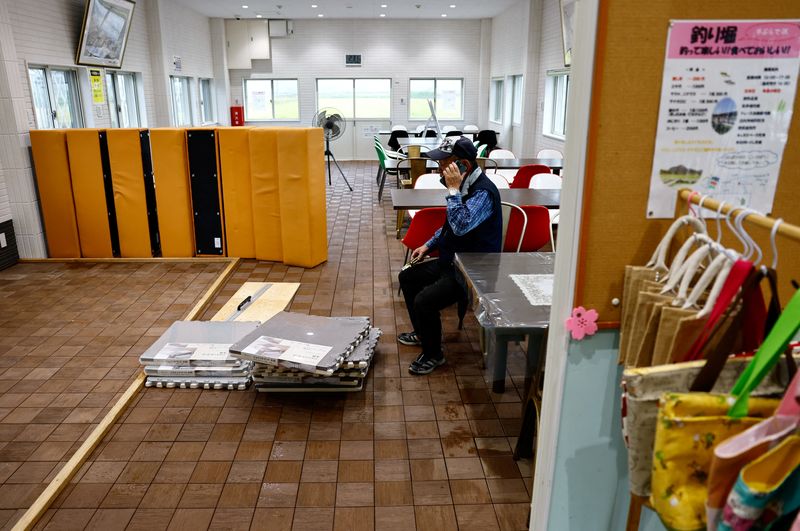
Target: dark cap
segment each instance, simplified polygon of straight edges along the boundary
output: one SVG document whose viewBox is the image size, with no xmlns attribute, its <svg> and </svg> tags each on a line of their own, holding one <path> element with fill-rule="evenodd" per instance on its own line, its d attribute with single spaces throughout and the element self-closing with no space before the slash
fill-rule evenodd
<svg viewBox="0 0 800 531">
<path fill-rule="evenodd" d="M 466 137 L 462 136 L 451 136 L 445 138 L 439 146 L 435 149 L 428 151 L 425 155 L 434 160 L 442 160 L 452 156 L 461 159 L 475 160 L 477 156 L 477 150 L 473 142 Z"/>
</svg>

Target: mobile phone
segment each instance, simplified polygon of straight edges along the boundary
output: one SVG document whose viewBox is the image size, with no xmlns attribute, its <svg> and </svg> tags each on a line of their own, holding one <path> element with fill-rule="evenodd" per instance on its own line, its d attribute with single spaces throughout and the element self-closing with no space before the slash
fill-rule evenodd
<svg viewBox="0 0 800 531">
<path fill-rule="evenodd" d="M 461 174 L 463 174 L 467 172 L 467 167 L 459 160 L 458 159 L 455 163 L 459 170 Z"/>
</svg>

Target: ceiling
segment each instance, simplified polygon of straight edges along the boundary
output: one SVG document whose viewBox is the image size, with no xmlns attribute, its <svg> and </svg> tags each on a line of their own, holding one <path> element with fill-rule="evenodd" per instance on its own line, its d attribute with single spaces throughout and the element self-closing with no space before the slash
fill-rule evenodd
<svg viewBox="0 0 800 531">
<path fill-rule="evenodd" d="M 470 19 L 491 18 L 501 13 L 520 0 L 173 0 L 209 17 L 233 18 L 237 16 L 243 18 L 255 18 L 258 14 L 264 18 L 317 19 L 321 13 L 326 18 L 361 18 L 380 19 L 381 12 L 386 15 L 384 19 L 442 18 L 445 13 L 448 19 Z M 312 8 L 312 3 L 319 7 Z M 243 5 L 249 6 L 244 10 Z M 384 3 L 387 7 L 381 8 Z"/>
</svg>

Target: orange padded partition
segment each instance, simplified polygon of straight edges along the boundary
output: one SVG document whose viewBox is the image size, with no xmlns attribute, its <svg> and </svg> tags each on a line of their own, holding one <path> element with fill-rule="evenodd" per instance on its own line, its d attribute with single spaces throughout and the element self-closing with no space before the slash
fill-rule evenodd
<svg viewBox="0 0 800 531">
<path fill-rule="evenodd" d="M 125 258 L 144 257 L 152 257 L 141 155 L 140 129 L 108 129 L 107 133 L 108 137 L 108 147 L 120 241 L 121 256 Z"/>
<path fill-rule="evenodd" d="M 79 258 L 81 254 L 75 208 L 73 197 L 65 130 L 30 130 L 33 159 L 45 232 L 47 238 L 48 254 L 50 258 Z"/>
<path fill-rule="evenodd" d="M 249 141 L 250 128 L 232 127 L 217 129 L 219 152 L 219 162 L 221 170 L 223 200 L 225 213 L 225 236 L 227 244 L 228 256 L 244 258 L 256 258 L 253 218 L 253 191 L 251 179 Z"/>
<path fill-rule="evenodd" d="M 113 258 L 111 238 L 110 221 L 113 217 L 110 213 L 109 207 L 113 210 L 113 203 L 107 206 L 103 176 L 103 165 L 101 157 L 100 138 L 102 131 L 95 129 L 73 129 L 66 132 L 73 195 L 82 257 L 92 258 Z"/>
<path fill-rule="evenodd" d="M 272 261 L 282 261 L 283 253 L 281 225 L 281 202 L 282 196 L 279 192 L 278 169 L 278 150 L 277 145 L 279 136 L 294 130 L 289 128 L 253 128 L 249 133 L 251 174 L 252 182 L 252 199 L 255 249 L 256 259 Z"/>
<path fill-rule="evenodd" d="M 313 267 L 327 260 L 326 193 L 324 163 L 323 158 L 324 150 L 322 128 L 294 128 L 282 131 L 277 137 L 279 186 L 280 190 L 280 208 L 283 254 L 284 264 L 306 267 Z"/>
<path fill-rule="evenodd" d="M 194 257 L 194 238 L 187 154 L 184 129 L 165 128 L 150 130 L 150 138 L 153 167 L 156 184 L 156 202 L 158 206 L 158 220 L 162 254 L 165 257 Z"/>
</svg>

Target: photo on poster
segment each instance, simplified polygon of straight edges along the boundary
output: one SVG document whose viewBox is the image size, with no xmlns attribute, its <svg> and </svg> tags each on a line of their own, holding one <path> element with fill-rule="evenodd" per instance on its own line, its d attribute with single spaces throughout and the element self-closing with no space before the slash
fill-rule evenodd
<svg viewBox="0 0 800 531">
<path fill-rule="evenodd" d="M 136 2 L 129 0 L 88 0 L 85 11 L 76 60 L 77 64 L 93 66 L 102 66 L 114 68 L 121 68 Z"/>
</svg>

